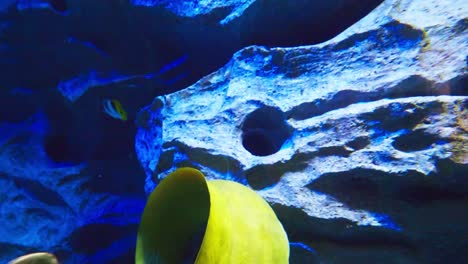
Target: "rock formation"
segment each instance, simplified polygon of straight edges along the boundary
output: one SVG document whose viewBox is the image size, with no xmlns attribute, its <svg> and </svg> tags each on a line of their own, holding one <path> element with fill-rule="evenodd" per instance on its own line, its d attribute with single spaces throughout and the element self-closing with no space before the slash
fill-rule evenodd
<svg viewBox="0 0 468 264">
<path fill-rule="evenodd" d="M 350 0 L 316 1 L 301 0 L 185 1 L 7 0 L 0 3 L 0 220 L 0 262 L 4 263 L 21 255 L 42 251 L 54 253 L 61 263 L 133 263 L 136 231 L 146 194 L 164 177 L 178 166 L 195 166 L 209 177 L 234 180 L 253 188 L 271 204 L 285 227 L 291 242 L 291 263 L 463 263 L 467 216 L 465 212 L 468 186 L 467 114 L 467 4 L 461 0 Z M 101 110 L 102 98 L 118 98 L 129 114 L 130 122 L 122 123 L 105 115 Z M 167 64 L 179 58 L 187 58 L 181 66 L 167 72 Z"/>
<path fill-rule="evenodd" d="M 462 213 L 468 194 L 468 143 L 467 56 L 466 51 L 468 5 L 462 1 L 400 1 L 388 0 L 363 19 L 336 37 L 320 44 L 290 48 L 273 48 L 250 46 L 236 53 L 226 65 L 184 90 L 158 98 L 141 112 L 137 121 L 140 127 L 136 139 L 137 154 L 147 174 L 146 191 L 150 191 L 159 180 L 177 167 L 190 165 L 199 168 L 209 177 L 236 180 L 255 189 L 274 206 L 292 241 L 301 242 L 314 249 L 320 260 L 340 263 L 369 261 L 375 263 L 437 263 L 443 259 L 457 259 L 466 243 L 460 234 L 468 232 L 463 224 L 468 215 Z"/>
</svg>

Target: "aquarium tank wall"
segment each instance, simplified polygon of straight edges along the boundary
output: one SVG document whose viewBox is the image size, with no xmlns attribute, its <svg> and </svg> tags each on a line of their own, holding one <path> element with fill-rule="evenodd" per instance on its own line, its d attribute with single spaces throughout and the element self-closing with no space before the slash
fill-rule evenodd
<svg viewBox="0 0 468 264">
<path fill-rule="evenodd" d="M 0 0 L 0 263 L 46 263 L 113 264 L 154 263 L 241 264 L 458 263 L 468 262 L 468 0 L 73 0 Z"/>
</svg>

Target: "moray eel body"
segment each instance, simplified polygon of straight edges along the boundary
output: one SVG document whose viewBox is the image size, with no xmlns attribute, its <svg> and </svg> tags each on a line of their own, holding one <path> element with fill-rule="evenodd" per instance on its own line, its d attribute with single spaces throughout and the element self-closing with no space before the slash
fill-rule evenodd
<svg viewBox="0 0 468 264">
<path fill-rule="evenodd" d="M 287 236 L 282 226 L 271 207 L 257 193 L 245 186 L 235 182 L 220 180 L 207 181 L 201 172 L 192 168 L 182 168 L 177 170 L 164 179 L 160 183 L 150 196 L 143 213 L 138 234 L 135 260 L 137 264 L 178 264 L 182 263 L 209 264 L 232 264 L 251 263 L 284 264 L 288 263 L 289 253 L 289 245 Z"/>
<path fill-rule="evenodd" d="M 58 264 L 58 262 L 54 255 L 44 252 L 37 252 L 39 253 L 34 253 L 26 255 L 23 256 L 15 259 L 7 263 L 10 264 Z"/>
</svg>

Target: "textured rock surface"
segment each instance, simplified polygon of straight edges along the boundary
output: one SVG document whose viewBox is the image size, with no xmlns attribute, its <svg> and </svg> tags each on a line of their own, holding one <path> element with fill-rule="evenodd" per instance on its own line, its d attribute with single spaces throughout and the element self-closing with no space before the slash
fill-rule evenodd
<svg viewBox="0 0 468 264">
<path fill-rule="evenodd" d="M 41 89 L 57 87 L 59 83 L 74 80 L 80 81 L 75 86 L 91 85 L 80 79 L 93 74 L 100 76 L 124 76 L 127 83 L 116 77 L 122 85 L 138 83 L 140 90 L 152 91 L 148 86 L 157 87 L 156 95 L 175 91 L 196 81 L 203 76 L 217 69 L 229 60 L 233 52 L 250 44 L 284 45 L 294 45 L 320 42 L 328 39 L 345 29 L 375 7 L 382 0 L 333 0 L 324 4 L 320 1 L 298 1 L 293 5 L 284 0 L 268 1 L 156 1 L 139 1 L 49 0 L 4 1 L 0 5 L 0 33 L 2 37 L 0 69 L 9 75 L 2 75 L 1 87 L 20 87 Z M 158 76 L 142 83 L 141 76 L 157 72 L 166 63 L 184 54 L 189 58 L 183 69 L 177 73 L 185 76 L 174 86 L 164 85 L 164 81 L 175 76 Z M 29 72 L 27 76 L 18 79 L 16 72 Z M 230 23 L 220 24 L 221 20 L 227 19 Z M 47 67 L 39 67 L 48 62 Z M 324 23 L 317 28 L 317 23 Z M 304 10 L 310 11 L 302 15 Z M 280 17 L 282 22 L 276 22 Z"/>
<path fill-rule="evenodd" d="M 284 1 L 157 1 L 126 1 L 64 0 L 22 0 L 0 2 L 0 121 L 21 122 L 40 110 L 45 110 L 51 128 L 46 138 L 46 153 L 57 162 L 80 162 L 88 160 L 121 161 L 133 152 L 133 138 L 136 130 L 132 123 L 138 110 L 149 104 L 154 97 L 176 91 L 191 84 L 225 64 L 234 52 L 250 44 L 259 43 L 271 45 L 294 45 L 324 41 L 352 24 L 378 4 L 381 0 L 360 1 L 356 0 L 331 1 L 327 6 L 329 12 L 323 12 L 321 1 L 298 1 L 296 6 Z M 123 124 L 107 116 L 102 110 L 102 102 L 104 98 L 118 99 L 128 113 L 130 122 Z M 170 63 L 181 58 L 186 58 L 176 67 L 170 68 Z M 125 166 L 138 169 L 136 162 L 128 162 Z M 305 9 L 313 11 L 315 15 L 301 15 Z M 219 22 L 229 17 L 233 18 L 224 24 Z M 281 26 L 274 22 L 281 17 Z M 325 23 L 319 27 L 315 26 L 319 21 Z"/>
<path fill-rule="evenodd" d="M 139 159 L 147 174 L 146 191 L 176 166 L 191 165 L 199 167 L 213 178 L 228 178 L 247 184 L 258 191 L 273 204 L 291 239 L 291 263 L 349 263 L 349 259 L 359 263 L 415 263 L 465 262 L 460 253 L 466 246 L 460 236 L 466 232 L 466 93 L 466 4 L 462 1 L 387 1 L 374 12 L 332 40 L 313 46 L 286 49 L 253 47 L 242 50 L 223 68 L 187 89 L 157 100 L 139 115 L 136 145 Z M 132 263 L 136 229 L 144 202 L 142 176 L 132 155 L 135 130 L 131 122 L 123 124 L 100 113 L 101 99 L 110 97 L 120 99 L 133 119 L 135 112 L 155 96 L 178 90 L 225 64 L 235 51 L 246 45 L 293 46 L 323 42 L 349 26 L 381 1 L 329 1 L 176 1 L 140 1 L 58 0 L 8 0 L 0 2 L 0 220 L 0 263 L 34 251 L 54 252 L 62 263 Z M 167 63 L 186 54 L 188 60 L 174 71 L 157 74 Z M 187 10 L 186 5 L 199 9 Z"/>
<path fill-rule="evenodd" d="M 90 168 L 92 164 L 70 165 L 54 163 L 44 152 L 44 139 L 49 127 L 44 114 L 39 113 L 21 123 L 3 123 L 0 127 L 0 181 L 2 188 L 0 195 L 0 218 L 2 222 L 0 229 L 0 256 L 2 263 L 24 254 L 39 251 L 54 252 L 63 263 L 106 263 L 118 256 L 133 250 L 138 222 L 145 202 L 142 196 L 122 195 L 123 191 L 117 191 L 120 195 L 108 193 L 105 183 L 109 177 L 116 176 L 114 188 L 120 185 L 118 175 L 101 174 L 97 176 Z"/>
<path fill-rule="evenodd" d="M 0 262 L 4 263 L 17 256 L 36 251 L 50 251 L 57 255 L 61 263 L 133 263 L 134 237 L 139 215 L 144 202 L 144 175 L 133 153 L 133 139 L 136 132 L 133 122 L 138 109 L 150 103 L 155 96 L 177 91 L 224 65 L 236 51 L 247 45 L 258 43 L 273 46 L 323 42 L 348 27 L 378 4 L 381 0 L 360 1 L 356 0 L 330 1 L 325 4 L 319 1 L 257 1 L 158 1 L 159 7 L 152 1 L 38 0 L 0 1 L 0 178 L 3 187 L 0 191 L 0 222 L 4 224 L 0 228 Z M 117 98 L 128 112 L 130 121 L 124 123 L 106 116 L 102 111 L 103 98 Z M 299 244 L 295 249 L 299 258 L 311 250 Z M 182 57 L 183 63 L 172 69 L 170 63 Z"/>
<path fill-rule="evenodd" d="M 137 121 L 140 127 L 136 139 L 137 154 L 147 174 L 146 191 L 150 191 L 159 180 L 177 167 L 188 165 L 198 167 L 211 177 L 237 180 L 254 188 L 274 206 L 292 241 L 302 242 L 314 248 L 317 255 L 311 256 L 310 261 L 321 260 L 327 263 L 438 263 L 449 260 L 459 264 L 467 260 L 461 259 L 466 242 L 468 216 L 463 212 L 468 198 L 468 157 L 467 24 L 468 4 L 464 1 L 407 1 L 387 0 L 369 15 L 335 38 L 317 45 L 292 48 L 269 48 L 252 46 L 237 52 L 228 64 L 185 90 L 155 99 L 152 105 L 142 111 Z"/>
</svg>

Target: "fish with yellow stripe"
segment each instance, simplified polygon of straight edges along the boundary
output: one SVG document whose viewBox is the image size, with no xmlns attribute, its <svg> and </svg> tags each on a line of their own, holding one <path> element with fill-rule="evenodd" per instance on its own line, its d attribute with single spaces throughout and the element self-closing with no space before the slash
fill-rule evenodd
<svg viewBox="0 0 468 264">
<path fill-rule="evenodd" d="M 103 105 L 103 111 L 107 114 L 113 118 L 118 119 L 123 121 L 127 121 L 128 119 L 128 115 L 126 111 L 120 102 L 116 99 L 104 99 L 102 103 Z"/>
</svg>

